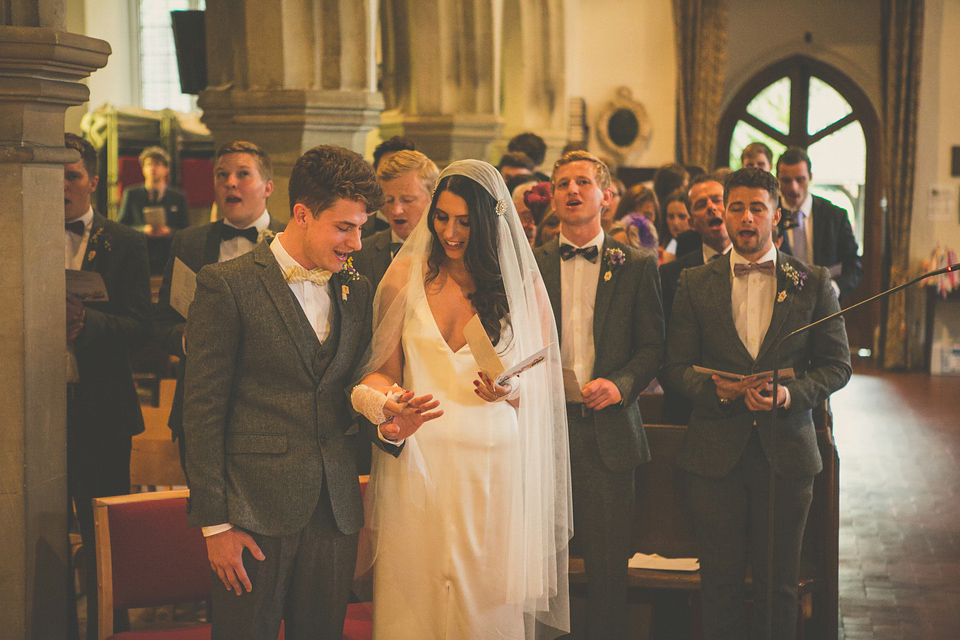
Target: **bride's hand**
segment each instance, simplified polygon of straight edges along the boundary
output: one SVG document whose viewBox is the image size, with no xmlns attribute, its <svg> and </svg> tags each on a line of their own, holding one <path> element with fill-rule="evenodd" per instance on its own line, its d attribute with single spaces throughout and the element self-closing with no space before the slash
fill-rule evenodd
<svg viewBox="0 0 960 640">
<path fill-rule="evenodd" d="M 503 398 L 511 393 L 512 387 L 497 384 L 482 372 L 478 372 L 479 380 L 474 380 L 475 392 L 479 397 L 488 402 L 495 402 Z"/>
<path fill-rule="evenodd" d="M 379 425 L 380 433 L 389 440 L 401 440 L 414 434 L 425 422 L 443 416 L 443 410 L 437 410 L 440 401 L 433 400 L 432 395 L 413 397 L 413 392 L 408 391 L 403 394 L 410 397 L 404 400 L 405 406 L 388 422 Z M 388 401 L 384 408 L 384 413 L 387 413 L 387 406 L 392 401 Z"/>
</svg>

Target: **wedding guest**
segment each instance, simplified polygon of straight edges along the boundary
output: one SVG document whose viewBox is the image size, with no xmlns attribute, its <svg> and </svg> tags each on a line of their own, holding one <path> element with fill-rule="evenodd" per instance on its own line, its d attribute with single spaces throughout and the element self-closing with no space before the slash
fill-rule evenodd
<svg viewBox="0 0 960 640">
<path fill-rule="evenodd" d="M 432 395 L 444 414 L 411 434 L 381 426 L 381 435 L 394 441 L 406 435 L 397 458 L 376 450 L 367 494 L 368 557 L 374 561 L 374 636 L 393 639 L 452 638 L 548 639 L 569 631 L 567 547 L 571 530 L 567 435 L 557 335 L 551 307 L 521 223 L 502 178 L 493 166 L 476 160 L 454 162 L 442 171 L 431 205 L 386 272 L 376 296 L 374 337 L 362 382 L 353 392 L 354 407 L 376 424 L 392 416 L 403 416 L 385 394 L 398 387 Z M 546 360 L 501 384 L 480 371 L 465 326 L 475 316 L 505 368 L 546 348 Z"/>
<path fill-rule="evenodd" d="M 502 155 L 498 163 L 497 168 L 506 182 L 517 176 L 529 176 L 533 179 L 534 162 L 522 152 L 508 152 Z"/>
<path fill-rule="evenodd" d="M 741 154 L 741 160 L 742 168 L 753 167 L 763 169 L 764 171 L 771 172 L 773 165 L 773 154 L 769 146 L 761 142 L 753 142 L 745 146 Z"/>
<path fill-rule="evenodd" d="M 534 251 L 552 305 L 561 312 L 558 321 L 562 365 L 574 376 L 579 392 L 567 396 L 575 529 L 583 550 L 587 584 L 586 629 L 587 638 L 626 638 L 627 567 L 634 510 L 634 469 L 650 457 L 637 399 L 659 370 L 663 357 L 664 331 L 656 258 L 651 254 L 645 254 L 615 241 L 602 231 L 600 220 L 602 208 L 610 204 L 610 174 L 605 164 L 587 152 L 570 152 L 555 164 L 553 175 L 553 204 L 561 223 L 559 238 Z"/>
<path fill-rule="evenodd" d="M 96 552 L 92 498 L 129 493 L 132 437 L 145 429 L 130 363 L 130 348 L 145 345 L 152 330 L 148 260 L 144 235 L 94 212 L 90 199 L 98 184 L 96 151 L 87 140 L 72 134 L 65 135 L 65 146 L 80 152 L 80 161 L 64 165 L 65 268 L 99 273 L 108 293 L 108 301 L 84 301 L 69 292 L 66 297 L 66 323 L 68 372 L 66 441 L 68 498 L 73 504 L 83 545 L 82 561 L 87 605 L 87 639 L 97 638 L 98 614 Z M 76 606 L 70 614 L 71 636 L 77 637 Z M 121 615 L 115 620 L 122 631 L 126 622 Z"/>
<path fill-rule="evenodd" d="M 665 201 L 668 195 L 677 189 L 686 188 L 692 178 L 689 172 L 683 165 L 674 162 L 665 164 L 657 169 L 654 175 L 653 182 L 653 190 L 659 202 Z"/>
<path fill-rule="evenodd" d="M 724 221 L 734 249 L 709 263 L 682 271 L 669 327 L 665 373 L 672 386 L 682 390 L 694 406 L 688 430 L 677 458 L 684 497 L 692 513 L 699 554 L 704 635 L 709 640 L 771 637 L 792 640 L 797 630 L 799 560 L 805 522 L 812 499 L 814 477 L 822 468 L 811 410 L 845 385 L 851 376 L 850 356 L 843 319 L 839 317 L 796 336 L 777 348 L 789 333 L 840 309 L 826 268 L 810 266 L 776 250 L 771 233 L 779 218 L 777 179 L 760 168 L 747 168 L 734 172 L 726 181 Z M 759 373 L 792 366 L 797 377 L 782 382 L 773 395 L 770 376 Z M 751 566 L 753 603 L 749 624 L 744 614 L 746 565 Z M 736 380 L 694 371 L 696 365 L 749 377 Z M 772 604 L 768 600 L 768 557 L 772 562 Z M 773 518 L 773 550 L 768 549 L 769 517 Z M 768 606 L 772 635 L 766 635 Z"/>
<path fill-rule="evenodd" d="M 534 172 L 535 176 L 538 181 L 549 181 L 549 177 L 540 172 L 540 167 L 544 162 L 547 150 L 547 146 L 543 138 L 532 132 L 524 132 L 515 136 L 508 142 L 507 151 L 524 153 L 534 164 Z"/>
<path fill-rule="evenodd" d="M 658 244 L 658 236 L 655 225 L 659 216 L 659 207 L 657 199 L 653 191 L 642 184 L 638 184 L 629 188 L 621 199 L 613 218 L 614 222 L 609 232 L 611 236 L 636 248 L 650 249 L 657 252 L 658 263 L 660 259 Z"/>
<path fill-rule="evenodd" d="M 551 208 L 550 212 L 546 215 L 537 228 L 534 245 L 535 248 L 547 244 L 559 235 L 560 227 L 560 220 L 556 213 Z"/>
<path fill-rule="evenodd" d="M 415 151 L 415 143 L 411 140 L 402 136 L 396 135 L 383 142 L 376 146 L 373 152 L 373 167 L 375 171 L 379 169 L 380 163 L 386 160 L 394 153 L 405 150 Z"/>
<path fill-rule="evenodd" d="M 670 193 L 662 204 L 663 218 L 661 229 L 665 232 L 661 234 L 660 241 L 664 249 L 665 258 L 662 262 L 669 262 L 677 257 L 677 237 L 682 233 L 691 229 L 690 222 L 690 217 L 687 198 L 687 193 L 685 189 L 679 188 Z"/>
<path fill-rule="evenodd" d="M 272 164 L 269 155 L 254 143 L 246 141 L 233 141 L 223 145 L 216 151 L 214 171 L 214 194 L 218 211 L 222 213 L 223 219 L 202 226 L 185 229 L 175 234 L 159 291 L 156 309 L 158 340 L 163 351 L 178 358 L 177 381 L 168 422 L 174 440 L 178 442 L 181 464 L 185 468 L 183 429 L 183 384 L 186 365 L 185 338 L 186 318 L 170 304 L 174 265 L 178 259 L 195 274 L 205 265 L 230 260 L 251 251 L 260 239 L 282 231 L 285 226 L 267 212 L 267 200 L 273 191 Z"/>
</svg>

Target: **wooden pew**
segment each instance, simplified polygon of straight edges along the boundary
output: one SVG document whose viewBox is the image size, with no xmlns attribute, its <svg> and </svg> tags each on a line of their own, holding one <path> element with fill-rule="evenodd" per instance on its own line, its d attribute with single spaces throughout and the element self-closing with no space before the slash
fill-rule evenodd
<svg viewBox="0 0 960 640">
<path fill-rule="evenodd" d="M 803 611 L 804 638 L 834 640 L 838 637 L 838 602 L 839 462 L 832 434 L 832 417 L 826 402 L 814 412 L 818 443 L 825 468 L 815 479 L 813 498 L 806 526 L 801 556 L 800 601 Z M 636 470 L 637 498 L 635 512 L 633 551 L 670 557 L 698 557 L 691 521 L 684 505 L 678 484 L 678 471 L 674 465 L 685 431 L 683 426 L 647 424 L 645 428 L 653 459 Z M 687 573 L 629 569 L 629 584 L 638 600 L 654 603 L 654 626 L 658 624 L 656 608 L 665 602 L 690 601 L 692 610 L 698 611 L 699 573 Z M 584 580 L 582 559 L 572 556 L 570 563 L 570 587 L 575 593 Z M 690 637 L 698 637 L 699 619 L 691 624 Z"/>
</svg>

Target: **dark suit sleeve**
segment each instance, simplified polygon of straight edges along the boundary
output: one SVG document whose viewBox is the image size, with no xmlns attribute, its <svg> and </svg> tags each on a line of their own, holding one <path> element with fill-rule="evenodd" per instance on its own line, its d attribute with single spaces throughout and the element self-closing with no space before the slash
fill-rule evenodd
<svg viewBox="0 0 960 640">
<path fill-rule="evenodd" d="M 809 336 L 800 335 L 788 340 L 781 345 L 781 354 L 786 355 L 805 348 L 809 358 L 809 366 L 803 375 L 784 384 L 790 391 L 791 403 L 789 411 L 807 411 L 821 403 L 833 392 L 843 387 L 851 377 L 850 355 L 843 317 L 839 317 L 809 330 Z M 840 310 L 839 304 L 831 286 L 829 274 L 825 268 L 815 268 L 810 275 L 820 275 L 818 280 L 808 277 L 807 286 L 818 286 L 818 294 L 810 323 Z"/>
<path fill-rule="evenodd" d="M 84 348 L 95 347 L 98 343 L 106 341 L 113 342 L 119 341 L 130 347 L 140 347 L 149 340 L 153 327 L 153 317 L 151 301 L 149 267 L 145 239 L 143 235 L 112 223 L 114 227 L 110 234 L 114 236 L 112 250 L 115 263 L 111 264 L 109 273 L 101 273 L 107 286 L 110 299 L 107 303 L 90 303 L 85 305 L 85 317 L 84 326 L 76 340 L 77 345 Z"/>
<path fill-rule="evenodd" d="M 709 375 L 696 373 L 692 367 L 702 361 L 702 331 L 701 320 L 697 315 L 690 297 L 689 270 L 685 270 L 680 273 L 671 316 L 671 325 L 667 340 L 666 362 L 664 368 L 664 375 L 669 386 L 682 392 L 697 404 L 716 410 L 718 404 L 715 385 Z"/>
<path fill-rule="evenodd" d="M 173 237 L 169 255 L 158 294 L 158 299 L 156 307 L 156 324 L 157 338 L 162 348 L 166 353 L 183 358 L 182 337 L 186 324 L 184 317 L 170 305 L 170 295 L 172 283 L 172 273 L 175 260 L 182 252 L 183 236 L 178 231 Z"/>
<path fill-rule="evenodd" d="M 184 194 L 178 190 L 170 192 L 176 206 L 176 211 L 171 214 L 167 222 L 168 226 L 176 230 L 183 229 L 189 226 L 189 211 L 186 198 Z"/>
<path fill-rule="evenodd" d="M 833 207 L 835 215 L 839 218 L 837 222 L 836 251 L 837 262 L 841 265 L 841 273 L 835 280 L 840 290 L 840 297 L 847 295 L 858 286 L 862 278 L 862 267 L 858 252 L 858 246 L 850 223 L 845 211 L 837 207 Z"/>
<path fill-rule="evenodd" d="M 632 403 L 657 375 L 663 361 L 664 351 L 664 321 L 661 300 L 660 281 L 656 257 L 646 254 L 638 257 L 636 268 L 640 269 L 637 292 L 631 317 L 628 321 L 632 322 L 633 354 L 624 366 L 604 376 L 615 384 L 620 391 L 624 405 Z"/>
<path fill-rule="evenodd" d="M 226 280 L 213 268 L 205 267 L 198 273 L 196 294 L 190 309 L 188 328 L 191 353 L 186 365 L 184 412 L 184 432 L 186 440 L 186 463 L 191 495 L 190 505 L 191 521 L 195 526 L 210 526 L 228 522 L 225 469 L 226 429 L 232 385 L 236 370 L 241 331 L 240 316 L 234 294 Z"/>
</svg>

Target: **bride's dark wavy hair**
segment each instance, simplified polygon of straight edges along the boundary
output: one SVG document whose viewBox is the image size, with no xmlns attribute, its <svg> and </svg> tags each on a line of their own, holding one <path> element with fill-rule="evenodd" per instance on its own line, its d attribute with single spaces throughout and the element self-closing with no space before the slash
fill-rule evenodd
<svg viewBox="0 0 960 640">
<path fill-rule="evenodd" d="M 446 254 L 434 227 L 437 201 L 441 192 L 448 191 L 462 198 L 467 206 L 470 232 L 464 256 L 464 262 L 468 271 L 473 277 L 476 291 L 468 296 L 475 309 L 487 334 L 494 345 L 498 343 L 501 332 L 501 320 L 508 315 L 509 309 L 498 258 L 498 246 L 499 240 L 496 209 L 497 201 L 487 190 L 475 181 L 463 175 L 449 175 L 440 180 L 434 193 L 428 215 L 428 227 L 432 237 L 431 249 L 427 260 L 428 270 L 424 283 L 431 283 L 439 274 L 440 267 L 446 258 Z"/>
</svg>

